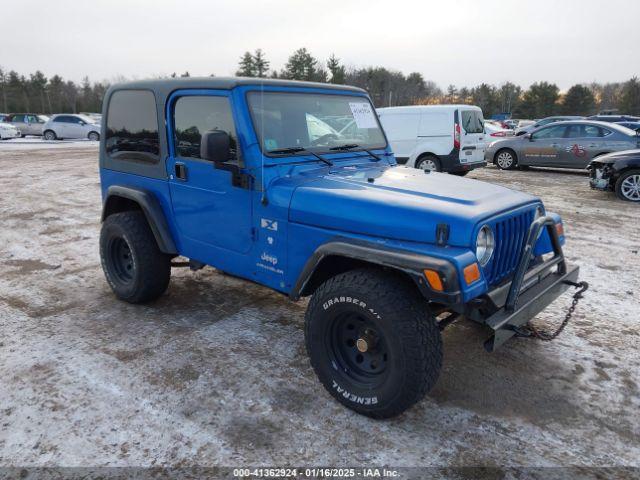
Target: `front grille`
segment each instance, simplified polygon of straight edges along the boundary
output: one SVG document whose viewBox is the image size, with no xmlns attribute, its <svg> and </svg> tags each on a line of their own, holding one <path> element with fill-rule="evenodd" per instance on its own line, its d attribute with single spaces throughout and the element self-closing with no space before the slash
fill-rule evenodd
<svg viewBox="0 0 640 480">
<path fill-rule="evenodd" d="M 518 264 L 526 239 L 529 229 L 535 217 L 535 207 L 497 220 L 490 223 L 495 235 L 495 249 L 491 259 L 484 269 L 485 278 L 490 285 L 496 285 L 507 279 L 513 275 Z"/>
</svg>

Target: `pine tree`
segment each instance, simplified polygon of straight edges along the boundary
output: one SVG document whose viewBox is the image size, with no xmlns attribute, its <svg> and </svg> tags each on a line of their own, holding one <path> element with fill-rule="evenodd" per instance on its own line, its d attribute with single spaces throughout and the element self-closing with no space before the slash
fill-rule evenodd
<svg viewBox="0 0 640 480">
<path fill-rule="evenodd" d="M 623 84 L 619 102 L 619 109 L 622 114 L 640 115 L 640 82 L 637 77 L 634 77 Z"/>
<path fill-rule="evenodd" d="M 236 76 L 249 77 L 256 77 L 256 68 L 253 55 L 247 50 L 241 58 L 239 63 L 239 67 L 236 72 Z"/>
<path fill-rule="evenodd" d="M 341 65 L 339 59 L 332 53 L 327 62 L 327 67 L 331 75 L 330 83 L 337 84 L 345 84 L 345 67 Z"/>
<path fill-rule="evenodd" d="M 267 76 L 268 71 L 270 63 L 266 58 L 262 50 L 258 48 L 255 52 L 253 56 L 253 64 L 255 76 L 263 78 Z"/>
<path fill-rule="evenodd" d="M 316 70 L 317 60 L 304 48 L 300 48 L 293 53 L 289 58 L 282 75 L 285 78 L 289 79 L 310 81 L 317 80 L 317 74 Z"/>
<path fill-rule="evenodd" d="M 594 113 L 595 107 L 595 99 L 593 94 L 590 89 L 582 85 L 578 84 L 571 87 L 564 96 L 562 104 L 562 111 L 568 115 L 588 115 Z"/>
</svg>

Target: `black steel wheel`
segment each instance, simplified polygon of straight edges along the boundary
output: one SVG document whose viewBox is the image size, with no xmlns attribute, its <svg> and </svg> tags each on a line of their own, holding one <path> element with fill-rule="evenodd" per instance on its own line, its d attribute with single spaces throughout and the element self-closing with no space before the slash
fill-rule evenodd
<svg viewBox="0 0 640 480">
<path fill-rule="evenodd" d="M 331 358 L 351 381 L 367 387 L 377 387 L 384 381 L 388 359 L 388 350 L 383 333 L 372 320 L 356 311 L 343 313 L 332 319 L 330 328 L 326 330 L 325 344 Z"/>
<path fill-rule="evenodd" d="M 135 277 L 136 271 L 136 266 L 129 245 L 124 237 L 112 237 L 108 240 L 109 244 L 109 254 L 106 259 L 110 269 L 119 282 L 126 284 L 131 283 Z"/>
<path fill-rule="evenodd" d="M 322 384 L 332 396 L 345 406 L 359 413 L 375 418 L 389 418 L 400 414 L 423 398 L 437 380 L 442 365 L 442 342 L 439 330 L 425 300 L 421 298 L 412 281 L 402 274 L 372 268 L 349 271 L 331 278 L 321 285 L 313 295 L 308 307 L 305 320 L 305 342 L 312 366 Z"/>
</svg>

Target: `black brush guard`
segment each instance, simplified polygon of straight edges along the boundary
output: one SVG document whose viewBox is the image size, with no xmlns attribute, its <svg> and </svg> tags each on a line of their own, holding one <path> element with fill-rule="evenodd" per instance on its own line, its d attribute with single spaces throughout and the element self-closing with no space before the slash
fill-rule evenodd
<svg viewBox="0 0 640 480">
<path fill-rule="evenodd" d="M 579 268 L 566 263 L 553 217 L 543 215 L 531 224 L 523 250 L 517 266 L 516 272 L 511 282 L 489 292 L 488 296 L 493 306 L 494 313 L 485 319 L 484 323 L 493 330 L 493 334 L 484 344 L 486 350 L 492 352 L 517 333 L 516 330 L 527 323 L 578 280 Z M 530 268 L 534 248 L 543 228 L 547 229 L 552 244 L 554 255 L 545 261 Z"/>
</svg>

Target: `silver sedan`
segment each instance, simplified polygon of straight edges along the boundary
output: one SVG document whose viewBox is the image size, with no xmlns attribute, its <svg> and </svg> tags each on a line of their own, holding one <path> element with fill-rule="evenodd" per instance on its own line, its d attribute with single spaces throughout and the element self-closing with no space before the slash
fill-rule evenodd
<svg viewBox="0 0 640 480">
<path fill-rule="evenodd" d="M 525 135 L 497 141 L 490 143 L 485 153 L 486 163 L 493 163 L 503 170 L 531 166 L 582 169 L 586 168 L 590 161 L 599 156 L 607 153 L 640 148 L 640 137 L 638 132 L 615 124 L 593 121 L 567 121 L 555 123 L 535 130 Z"/>
</svg>

